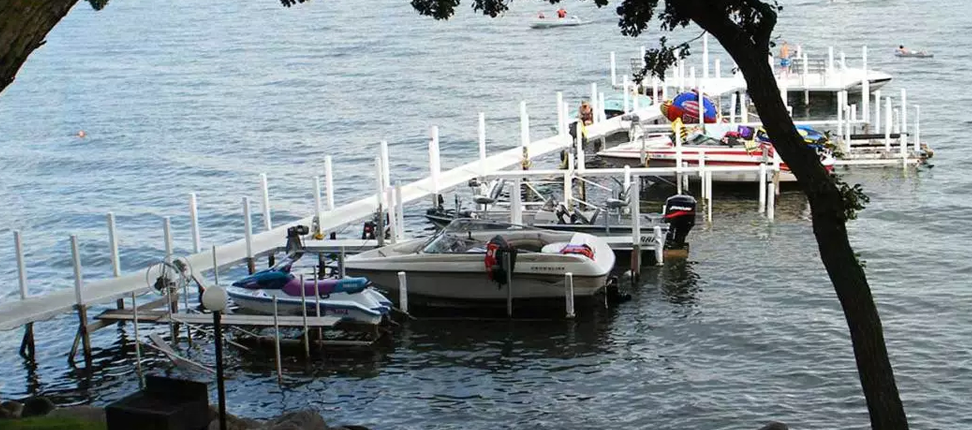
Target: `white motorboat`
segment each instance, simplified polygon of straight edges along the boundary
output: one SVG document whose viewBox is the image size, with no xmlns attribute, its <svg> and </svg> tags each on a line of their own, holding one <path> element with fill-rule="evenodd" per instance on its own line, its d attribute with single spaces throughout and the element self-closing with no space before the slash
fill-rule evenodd
<svg viewBox="0 0 972 430">
<path fill-rule="evenodd" d="M 568 18 L 547 18 L 537 19 L 529 25 L 531 29 L 544 29 L 562 27 L 568 27 L 584 25 L 590 23 L 590 21 L 585 21 L 575 16 L 572 16 Z"/>
<path fill-rule="evenodd" d="M 348 275 L 366 276 L 376 284 L 392 292 L 392 297 L 397 298 L 399 287 L 398 272 L 406 272 L 409 302 L 435 307 L 451 307 L 505 305 L 509 293 L 518 305 L 554 299 L 558 306 L 563 306 L 566 273 L 572 273 L 574 295 L 578 298 L 592 297 L 608 285 L 610 274 L 615 262 L 615 256 L 608 243 L 598 237 L 583 233 L 551 231 L 491 221 L 458 219 L 430 238 L 413 240 L 369 251 L 349 257 L 344 264 Z M 508 254 L 509 268 L 503 262 Z M 506 284 L 509 272 L 511 285 Z"/>
<path fill-rule="evenodd" d="M 895 57 L 908 58 L 933 58 L 935 54 L 928 53 L 924 51 L 904 51 L 904 52 L 895 50 Z"/>
<path fill-rule="evenodd" d="M 331 293 L 319 298 L 312 295 L 303 297 L 291 295 L 279 289 L 251 289 L 236 287 L 226 287 L 227 292 L 230 298 L 241 308 L 252 312 L 264 314 L 274 314 L 273 298 L 277 297 L 277 314 L 282 315 L 302 315 L 301 309 L 302 304 L 307 307 L 307 316 L 317 316 L 320 307 L 320 316 L 333 316 L 340 317 L 342 322 L 372 325 L 379 325 L 391 309 L 392 303 L 379 292 L 373 288 L 365 288 L 355 293 L 343 292 Z"/>
</svg>

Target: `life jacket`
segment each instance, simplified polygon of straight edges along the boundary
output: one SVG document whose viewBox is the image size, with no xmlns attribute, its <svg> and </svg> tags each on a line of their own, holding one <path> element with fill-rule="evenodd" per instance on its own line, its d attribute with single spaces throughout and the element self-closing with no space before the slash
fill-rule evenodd
<svg viewBox="0 0 972 430">
<path fill-rule="evenodd" d="M 514 273 L 517 250 L 506 242 L 501 236 L 497 235 L 488 242 L 486 246 L 487 251 L 484 261 L 486 271 L 488 279 L 496 282 L 500 285 L 505 285 L 507 281 L 507 274 Z M 509 255 L 509 263 L 510 267 L 504 267 L 504 255 Z"/>
</svg>

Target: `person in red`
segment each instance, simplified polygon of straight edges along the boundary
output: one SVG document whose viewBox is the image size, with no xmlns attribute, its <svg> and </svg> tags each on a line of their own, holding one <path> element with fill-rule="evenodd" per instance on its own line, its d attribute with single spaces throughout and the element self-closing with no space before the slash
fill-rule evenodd
<svg viewBox="0 0 972 430">
<path fill-rule="evenodd" d="M 544 19 L 545 17 L 542 11 L 538 13 L 538 18 L 540 19 Z"/>
<path fill-rule="evenodd" d="M 566 18 L 567 14 L 566 10 L 564 8 L 560 8 L 557 12 L 558 19 L 559 18 Z"/>
</svg>

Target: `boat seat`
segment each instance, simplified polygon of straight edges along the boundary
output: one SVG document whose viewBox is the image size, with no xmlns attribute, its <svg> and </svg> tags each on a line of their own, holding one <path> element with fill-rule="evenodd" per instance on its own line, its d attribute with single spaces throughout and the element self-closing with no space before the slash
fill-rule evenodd
<svg viewBox="0 0 972 430">
<path fill-rule="evenodd" d="M 610 198 L 606 200 L 605 206 L 610 210 L 613 209 L 619 209 L 623 208 L 627 206 L 627 202 L 622 200 L 613 198 Z"/>
<path fill-rule="evenodd" d="M 559 253 L 563 248 L 569 244 L 569 242 L 555 242 L 546 245 L 541 249 L 541 253 Z"/>
<path fill-rule="evenodd" d="M 478 195 L 473 197 L 473 201 L 477 204 L 482 205 L 490 205 L 496 202 L 496 199 L 488 196 Z"/>
</svg>

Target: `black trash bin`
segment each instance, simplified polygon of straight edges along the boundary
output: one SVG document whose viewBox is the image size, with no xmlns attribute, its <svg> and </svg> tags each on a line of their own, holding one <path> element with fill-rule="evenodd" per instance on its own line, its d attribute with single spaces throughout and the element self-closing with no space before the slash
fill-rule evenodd
<svg viewBox="0 0 972 430">
<path fill-rule="evenodd" d="M 207 428 L 210 422 L 209 402 L 207 385 L 199 382 L 156 376 L 146 376 L 144 390 L 128 396 L 105 407 L 108 430 L 202 430 Z"/>
</svg>

